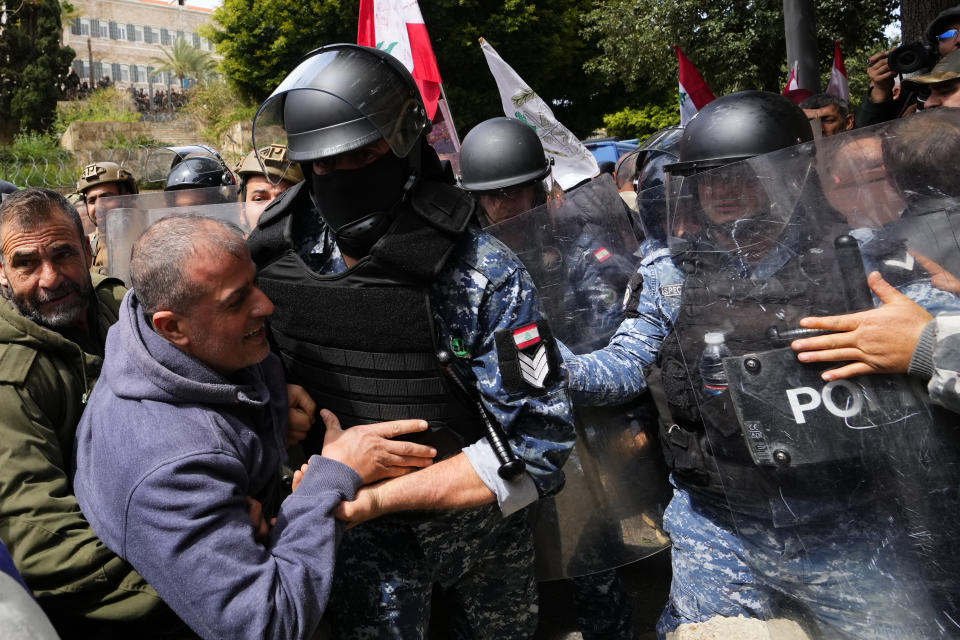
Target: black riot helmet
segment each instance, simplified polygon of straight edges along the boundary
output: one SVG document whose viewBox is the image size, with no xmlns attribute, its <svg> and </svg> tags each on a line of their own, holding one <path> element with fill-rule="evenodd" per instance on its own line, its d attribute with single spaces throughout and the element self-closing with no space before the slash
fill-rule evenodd
<svg viewBox="0 0 960 640">
<path fill-rule="evenodd" d="M 185 159 L 174 167 L 167 176 L 164 187 L 164 191 L 172 191 L 189 189 L 235 185 L 235 179 L 227 167 L 222 161 L 215 158 L 204 156 L 198 156 Z"/>
<path fill-rule="evenodd" d="M 153 148 L 147 156 L 144 177 L 149 182 L 164 182 L 164 191 L 173 191 L 198 188 L 227 186 L 236 184 L 235 178 L 218 152 L 211 147 L 200 144 L 193 145 Z"/>
<path fill-rule="evenodd" d="M 429 153 L 424 137 L 431 126 L 416 83 L 402 63 L 384 51 L 350 44 L 335 44 L 313 51 L 289 74 L 258 110 L 253 127 L 254 148 L 261 149 L 277 144 L 286 144 L 289 161 L 300 163 L 311 184 L 311 194 L 318 212 L 334 233 L 342 250 L 356 259 L 366 255 L 372 245 L 386 232 L 395 216 L 397 207 L 423 172 L 425 153 Z M 333 163 L 333 170 L 319 174 L 312 169 L 315 161 L 357 150 L 381 140 L 388 146 L 387 152 L 368 165 L 341 170 Z"/>
<path fill-rule="evenodd" d="M 460 155 L 461 187 L 468 191 L 487 191 L 512 187 L 544 179 L 551 172 L 550 162 L 545 156 L 541 141 L 533 129 L 519 120 L 505 117 L 497 117 L 480 123 L 469 132 L 462 143 Z"/>
<path fill-rule="evenodd" d="M 667 173 L 675 175 L 690 175 L 812 140 L 813 136 L 811 125 L 801 109 L 782 95 L 760 91 L 742 91 L 720 97 L 706 105 L 688 122 L 679 146 L 679 161 L 664 167 Z"/>
</svg>

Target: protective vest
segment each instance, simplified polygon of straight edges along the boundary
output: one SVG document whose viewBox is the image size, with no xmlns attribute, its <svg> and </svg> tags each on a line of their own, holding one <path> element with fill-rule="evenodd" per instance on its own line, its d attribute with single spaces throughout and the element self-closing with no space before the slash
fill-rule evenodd
<svg viewBox="0 0 960 640">
<path fill-rule="evenodd" d="M 307 267 L 295 251 L 291 236 L 294 212 L 309 212 L 312 208 L 307 189 L 297 185 L 284 193 L 284 201 L 267 210 L 249 241 L 253 258 L 258 266 L 258 285 L 277 307 L 269 322 L 272 340 L 290 381 L 305 386 L 318 406 L 332 410 L 344 427 L 398 419 L 418 418 L 428 420 L 430 429 L 404 438 L 437 447 L 439 459 L 453 454 L 482 436 L 480 418 L 438 359 L 438 334 L 431 314 L 429 287 L 446 264 L 473 213 L 473 202 L 459 190 L 437 182 L 418 183 L 387 234 L 355 266 L 340 273 L 321 276 Z M 322 434 L 304 442 L 307 453 L 320 452 Z"/>
<path fill-rule="evenodd" d="M 808 464 L 780 464 L 771 457 L 768 464 L 758 463 L 757 454 L 743 426 L 748 411 L 743 402 L 755 399 L 772 407 L 770 423 L 783 422 L 788 413 L 785 391 L 797 381 L 801 366 L 785 341 L 778 341 L 770 328 L 796 328 L 800 319 L 809 315 L 833 315 L 858 309 L 850 304 L 872 306 L 858 252 L 852 255 L 860 274 L 846 272 L 842 267 L 847 257 L 834 247 L 834 240 L 848 231 L 838 226 L 817 238 L 801 233 L 796 251 L 774 275 L 764 279 L 741 278 L 731 274 L 729 264 L 720 264 L 730 253 L 696 252 L 691 259 L 680 258 L 681 267 L 687 272 L 675 329 L 661 347 L 658 359 L 669 417 L 661 426 L 661 441 L 668 464 L 680 486 L 716 504 L 728 505 L 739 512 L 783 522 L 814 519 L 825 515 L 835 502 L 816 497 L 837 496 L 837 486 L 856 488 L 869 480 L 870 461 L 863 456 L 864 448 L 850 445 L 847 441 L 825 442 L 835 432 L 838 439 L 849 436 L 838 430 L 826 431 L 827 435 L 809 436 L 810 430 L 823 426 L 814 420 L 802 425 L 785 425 L 800 438 L 809 437 Z M 733 355 L 765 362 L 756 391 L 735 395 L 729 389 L 715 396 L 704 392 L 698 366 L 704 347 L 704 333 L 724 329 L 726 345 Z M 791 498 L 810 508 L 805 514 L 785 508 Z"/>
</svg>

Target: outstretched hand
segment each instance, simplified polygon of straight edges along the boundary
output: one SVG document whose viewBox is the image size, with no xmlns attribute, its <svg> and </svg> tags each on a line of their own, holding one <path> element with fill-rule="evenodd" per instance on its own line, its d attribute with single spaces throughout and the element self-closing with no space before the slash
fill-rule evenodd
<svg viewBox="0 0 960 640">
<path fill-rule="evenodd" d="M 356 426 L 343 430 L 336 416 L 328 410 L 322 409 L 320 415 L 326 427 L 322 455 L 340 462 L 354 469 L 361 477 L 364 485 L 386 478 L 396 477 L 430 465 L 437 451 L 432 447 L 405 441 L 396 441 L 389 439 L 402 435 L 427 430 L 427 421 L 412 419 Z"/>
<path fill-rule="evenodd" d="M 823 372 L 821 377 L 827 381 L 874 373 L 906 373 L 922 329 L 933 318 L 926 310 L 899 292 L 875 271 L 868 276 L 868 285 L 883 304 L 877 308 L 847 315 L 803 318 L 799 324 L 805 328 L 831 331 L 835 333 L 792 341 L 791 347 L 799 352 L 798 359 L 803 362 L 850 362 L 843 366 Z"/>
</svg>

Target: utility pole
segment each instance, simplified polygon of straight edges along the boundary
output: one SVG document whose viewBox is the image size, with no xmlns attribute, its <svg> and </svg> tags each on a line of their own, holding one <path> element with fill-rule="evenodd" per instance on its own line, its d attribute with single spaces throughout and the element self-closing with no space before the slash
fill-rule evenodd
<svg viewBox="0 0 960 640">
<path fill-rule="evenodd" d="M 817 46 L 815 30 L 814 8 L 812 0 L 783 0 L 783 8 L 785 31 L 787 66 L 788 70 L 793 67 L 794 62 L 798 62 L 797 78 L 798 86 L 816 93 L 820 91 L 820 75 L 817 63 Z"/>
<path fill-rule="evenodd" d="M 89 90 L 92 94 L 92 92 L 96 87 L 94 79 L 94 72 L 92 50 L 91 37 L 88 36 L 87 42 L 88 54 L 89 74 L 88 72 L 89 80 Z"/>
</svg>

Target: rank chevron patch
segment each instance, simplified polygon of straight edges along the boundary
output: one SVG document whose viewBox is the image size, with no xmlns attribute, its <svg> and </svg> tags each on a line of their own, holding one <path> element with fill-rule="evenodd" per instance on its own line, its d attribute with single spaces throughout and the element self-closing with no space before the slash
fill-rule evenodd
<svg viewBox="0 0 960 640">
<path fill-rule="evenodd" d="M 518 353 L 518 359 L 521 376 L 527 383 L 536 388 L 544 388 L 544 382 L 550 371 L 549 362 L 545 345 L 541 344 L 533 354 L 529 356 L 522 352 Z"/>
</svg>

